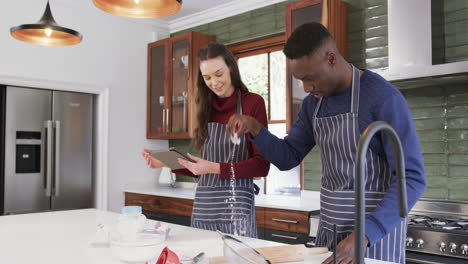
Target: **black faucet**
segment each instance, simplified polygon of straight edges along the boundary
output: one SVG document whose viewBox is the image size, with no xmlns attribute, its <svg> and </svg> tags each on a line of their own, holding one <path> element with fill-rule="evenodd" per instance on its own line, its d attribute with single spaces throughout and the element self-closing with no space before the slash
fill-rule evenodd
<svg viewBox="0 0 468 264">
<path fill-rule="evenodd" d="M 357 264 L 364 264 L 364 244 L 363 246 L 365 231 L 365 185 L 364 178 L 366 169 L 365 165 L 366 159 L 366 155 L 370 141 L 375 134 L 381 130 L 390 138 L 393 148 L 395 156 L 398 194 L 399 204 L 399 213 L 400 217 L 407 217 L 407 203 L 406 180 L 404 158 L 403 152 L 400 140 L 396 132 L 388 123 L 381 121 L 377 121 L 370 124 L 363 133 L 360 138 L 358 146 L 355 179 L 354 185 L 355 191 L 355 206 L 356 210 L 355 215 L 355 226 L 354 230 L 355 234 L 355 258 L 354 262 Z"/>
</svg>

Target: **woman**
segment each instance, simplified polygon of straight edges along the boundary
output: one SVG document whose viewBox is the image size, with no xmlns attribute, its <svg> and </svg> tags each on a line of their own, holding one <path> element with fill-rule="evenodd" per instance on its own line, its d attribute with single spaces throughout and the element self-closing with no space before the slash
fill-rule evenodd
<svg viewBox="0 0 468 264">
<path fill-rule="evenodd" d="M 225 126 L 231 116 L 235 113 L 249 115 L 258 120 L 263 126 L 267 127 L 266 108 L 262 97 L 253 93 L 249 93 L 241 79 L 236 60 L 230 51 L 223 44 L 213 43 L 207 45 L 199 51 L 198 58 L 200 65 L 197 83 L 198 88 L 196 101 L 198 105 L 197 124 L 192 143 L 196 149 L 201 149 L 201 158 L 188 154 L 194 163 L 179 158 L 179 162 L 187 169 L 173 171 L 177 174 L 199 177 L 198 185 L 196 191 L 191 223 L 192 227 L 251 237 L 257 237 L 255 218 L 254 191 L 253 177 L 265 177 L 268 173 L 270 164 L 259 153 L 246 135 L 240 138 L 240 143 L 230 139 L 226 132 Z M 148 155 L 146 149 L 142 154 L 151 168 L 159 168 L 165 166 L 160 161 Z"/>
</svg>

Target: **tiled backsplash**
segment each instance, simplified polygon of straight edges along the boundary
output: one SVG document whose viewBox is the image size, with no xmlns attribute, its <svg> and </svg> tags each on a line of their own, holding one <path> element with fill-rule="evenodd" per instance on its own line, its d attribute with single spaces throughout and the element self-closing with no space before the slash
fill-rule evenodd
<svg viewBox="0 0 468 264">
<path fill-rule="evenodd" d="M 402 90 L 409 103 L 418 132 L 423 152 L 428 181 L 428 188 L 423 197 L 429 198 L 463 200 L 468 200 L 468 126 L 468 82 L 463 83 L 427 86 Z M 364 6 L 360 7 L 349 6 L 349 60 L 359 67 L 371 69 L 384 69 L 388 67 L 387 0 L 363 1 Z M 284 31 L 284 5 L 296 1 L 287 1 L 186 30 L 200 32 L 217 36 L 217 42 L 230 43 Z M 468 58 L 468 31 L 458 30 L 468 28 L 468 1 L 462 0 L 444 1 L 446 47 L 451 49 L 445 52 L 447 61 L 452 61 L 456 58 Z M 321 163 L 318 149 L 313 149 L 304 160 L 304 186 L 306 190 L 319 190 L 321 178 Z M 169 145 L 174 146 L 183 151 L 194 153 L 189 147 L 190 140 L 170 140 Z M 183 181 L 194 181 L 190 178 L 177 177 Z M 398 88 L 407 88 L 397 83 Z M 455 47 L 450 43 L 457 43 Z M 452 57 L 453 51 L 457 55 Z"/>
<path fill-rule="evenodd" d="M 452 62 L 467 61 L 468 57 L 468 1 L 464 0 L 432 0 L 432 6 L 431 10 L 432 14 L 432 32 L 433 64 L 448 63 Z"/>
<path fill-rule="evenodd" d="M 209 35 L 216 36 L 216 41 L 225 44 L 234 43 L 269 35 L 277 33 L 281 33 L 285 31 L 285 5 L 292 2 L 297 2 L 290 0 L 261 8 L 209 23 L 191 28 L 172 34 L 173 35 L 177 35 L 191 31 L 204 33 Z"/>
<path fill-rule="evenodd" d="M 424 87 L 402 91 L 405 96 L 412 111 L 413 118 L 419 135 L 421 146 L 424 156 L 428 188 L 424 196 L 428 198 L 438 198 L 456 200 L 468 200 L 468 193 L 466 190 L 468 183 L 468 83 L 456 84 L 440 86 Z"/>
</svg>

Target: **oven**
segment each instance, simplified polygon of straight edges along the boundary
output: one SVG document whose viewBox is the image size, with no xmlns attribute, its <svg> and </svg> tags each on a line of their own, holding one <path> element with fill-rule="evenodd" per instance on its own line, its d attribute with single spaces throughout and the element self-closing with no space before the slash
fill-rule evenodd
<svg viewBox="0 0 468 264">
<path fill-rule="evenodd" d="M 459 201 L 436 200 L 422 199 L 415 206 L 411 211 L 408 217 L 408 229 L 406 241 L 407 264 L 411 264 L 415 263 L 420 264 L 449 264 L 468 263 L 468 203 Z"/>
<path fill-rule="evenodd" d="M 468 264 L 468 202 L 426 199 L 422 199 L 416 203 L 408 216 L 408 229 L 406 241 L 406 264 Z M 305 246 L 315 246 L 315 240 L 320 218 L 319 211 L 310 214 L 309 223 L 309 241 Z"/>
</svg>

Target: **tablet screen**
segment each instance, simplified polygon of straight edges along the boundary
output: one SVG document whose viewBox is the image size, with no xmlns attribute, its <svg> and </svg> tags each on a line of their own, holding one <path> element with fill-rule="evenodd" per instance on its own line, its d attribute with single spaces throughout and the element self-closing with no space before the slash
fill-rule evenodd
<svg viewBox="0 0 468 264">
<path fill-rule="evenodd" d="M 191 159 L 179 152 L 174 150 L 175 149 L 172 149 L 168 150 L 160 150 L 150 151 L 149 154 L 159 160 L 167 166 L 173 170 L 179 169 L 183 169 L 186 167 L 184 167 L 180 164 L 179 163 L 177 159 L 180 158 L 188 160 L 192 162 L 194 161 Z"/>
</svg>

